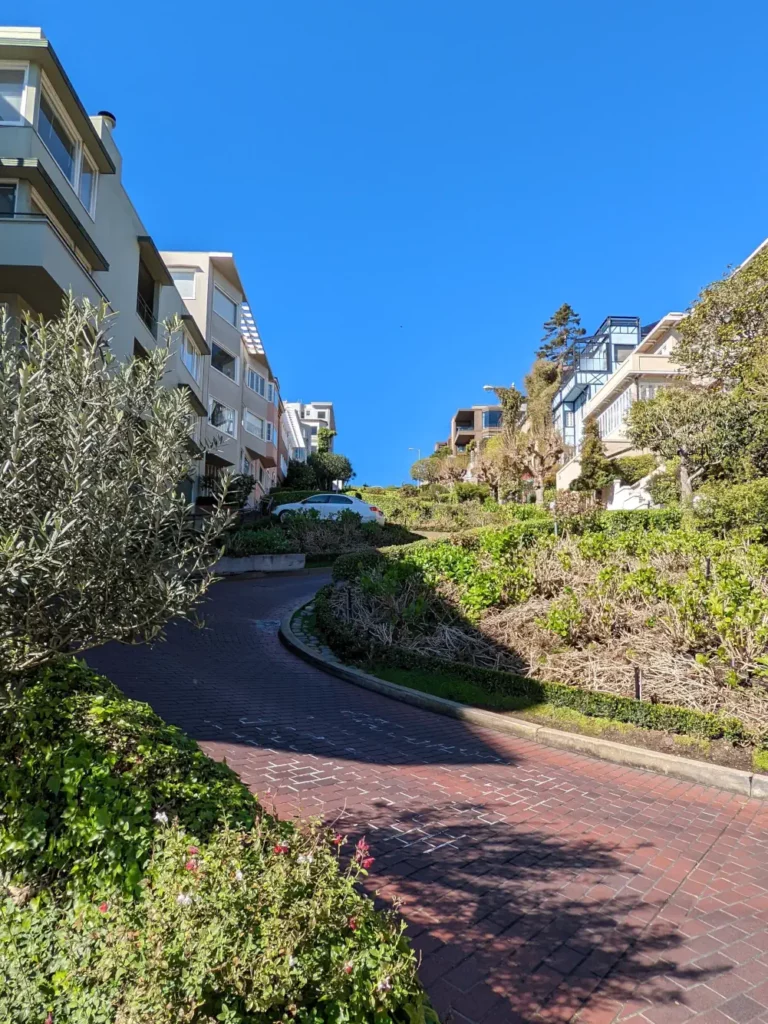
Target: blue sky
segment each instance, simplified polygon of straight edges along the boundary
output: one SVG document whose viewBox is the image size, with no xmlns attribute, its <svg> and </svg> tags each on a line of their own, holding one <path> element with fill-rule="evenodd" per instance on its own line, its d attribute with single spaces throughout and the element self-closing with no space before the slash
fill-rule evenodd
<svg viewBox="0 0 768 1024">
<path fill-rule="evenodd" d="M 334 400 L 339 426 L 338 447 L 351 457 L 359 483 L 398 483 L 406 479 L 415 446 L 425 453 L 448 434 L 450 417 L 458 406 L 483 402 L 482 385 L 522 381 L 549 313 L 567 300 L 593 330 L 606 314 L 640 315 L 646 322 L 689 304 L 701 287 L 753 250 L 768 233 L 768 79 L 764 72 L 768 9 L 758 1 L 740 0 L 726 8 L 708 0 L 544 0 L 534 5 L 506 0 L 256 0 L 246 3 L 69 3 L 5 0 L 3 23 L 42 25 L 89 111 L 113 110 L 128 191 L 159 247 L 234 251 L 285 399 Z"/>
</svg>

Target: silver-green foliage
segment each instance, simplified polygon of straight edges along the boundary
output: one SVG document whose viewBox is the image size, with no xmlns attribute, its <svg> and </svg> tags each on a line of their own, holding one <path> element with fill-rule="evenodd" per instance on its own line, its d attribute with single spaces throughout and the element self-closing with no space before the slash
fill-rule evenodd
<svg viewBox="0 0 768 1024">
<path fill-rule="evenodd" d="M 23 671 L 45 663 L 60 652 L 78 652 L 110 640 L 137 642 L 157 638 L 166 622 L 189 611 L 210 584 L 209 568 L 219 554 L 215 543 L 227 519 L 222 503 L 199 530 L 192 529 L 187 502 L 178 487 L 192 467 L 192 415 L 185 392 L 163 385 L 169 346 L 120 365 L 109 353 L 107 333 L 111 322 L 103 310 L 69 301 L 58 319 L 47 322 L 26 321 L 20 332 L 4 320 L 0 325 L 0 674 L 7 682 Z"/>
</svg>

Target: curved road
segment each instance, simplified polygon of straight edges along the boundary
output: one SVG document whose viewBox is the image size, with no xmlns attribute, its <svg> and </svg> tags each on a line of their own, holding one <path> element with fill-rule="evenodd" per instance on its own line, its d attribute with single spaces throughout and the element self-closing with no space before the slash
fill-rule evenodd
<svg viewBox="0 0 768 1024">
<path fill-rule="evenodd" d="M 638 1024 L 768 1022 L 768 805 L 474 728 L 354 687 L 297 659 L 280 644 L 277 633 L 280 615 L 326 580 L 319 574 L 219 583 L 205 607 L 206 626 L 173 625 L 166 641 L 153 649 L 108 646 L 88 658 L 134 698 L 148 701 L 162 716 L 186 729 L 212 757 L 226 758 L 263 802 L 283 814 L 322 814 L 352 836 L 367 834 L 377 860 L 369 882 L 388 899 L 399 895 L 415 946 L 423 953 L 421 976 L 443 1018 L 456 1024 L 576 1019 L 597 1024 L 632 1018 Z"/>
</svg>

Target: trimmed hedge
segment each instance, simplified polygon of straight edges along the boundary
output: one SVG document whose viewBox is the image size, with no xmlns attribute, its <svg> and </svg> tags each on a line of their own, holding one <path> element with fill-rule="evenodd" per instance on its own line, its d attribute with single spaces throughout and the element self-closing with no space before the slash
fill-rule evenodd
<svg viewBox="0 0 768 1024">
<path fill-rule="evenodd" d="M 328 586 L 319 591 L 315 600 L 316 622 L 323 636 L 336 655 L 345 660 L 360 664 L 376 662 L 398 668 L 448 671 L 491 692 L 527 700 L 532 705 L 543 703 L 574 709 L 588 716 L 605 718 L 646 728 L 710 739 L 725 739 L 738 744 L 754 743 L 756 738 L 739 719 L 665 704 L 655 704 L 600 691 L 593 691 L 558 683 L 544 682 L 503 671 L 482 668 L 425 655 L 399 648 L 368 642 L 355 631 L 338 622 L 333 615 L 328 595 L 332 587 Z"/>
</svg>

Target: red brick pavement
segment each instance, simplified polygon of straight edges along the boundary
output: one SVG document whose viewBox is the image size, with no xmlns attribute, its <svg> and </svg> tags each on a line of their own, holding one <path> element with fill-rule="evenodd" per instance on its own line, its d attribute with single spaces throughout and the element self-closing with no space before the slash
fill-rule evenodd
<svg viewBox="0 0 768 1024">
<path fill-rule="evenodd" d="M 768 1024 L 768 804 L 555 750 L 467 726 L 354 687 L 296 659 L 278 642 L 277 621 L 288 606 L 322 582 L 317 576 L 218 584 L 206 611 L 207 629 L 173 626 L 167 642 L 153 650 L 107 647 L 90 658 L 131 696 L 149 701 L 162 715 L 189 731 L 212 757 L 226 758 L 262 800 L 284 814 L 321 814 L 353 837 L 368 835 L 377 863 L 369 883 L 385 899 L 400 898 L 413 942 L 423 957 L 421 976 L 444 1020 L 460 1024 L 501 1024 L 524 1021 L 659 1024 Z"/>
</svg>

